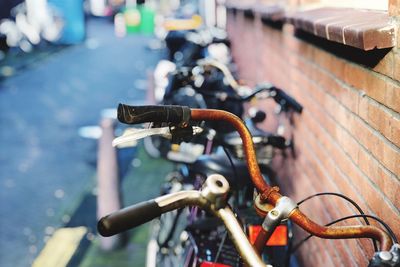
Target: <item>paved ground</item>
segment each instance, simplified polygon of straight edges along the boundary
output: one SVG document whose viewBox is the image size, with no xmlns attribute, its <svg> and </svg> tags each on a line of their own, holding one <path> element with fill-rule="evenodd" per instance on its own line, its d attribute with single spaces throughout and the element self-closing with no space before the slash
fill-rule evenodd
<svg viewBox="0 0 400 267">
<path fill-rule="evenodd" d="M 110 23 L 100 20 L 91 20 L 88 25 L 88 39 L 85 44 L 69 47 L 48 55 L 19 68 L 16 74 L 0 82 L 0 211 L 2 215 L 0 222 L 0 266 L 28 266 L 43 247 L 44 243 L 58 226 L 70 222 L 72 214 L 94 184 L 96 145 L 94 141 L 81 138 L 77 134 L 79 127 L 87 125 L 96 125 L 100 118 L 100 111 L 105 108 L 115 108 L 118 102 L 142 102 L 145 98 L 143 82 L 146 78 L 146 70 L 154 66 L 160 56 L 159 52 L 149 51 L 146 47 L 149 37 L 133 36 L 117 40 L 113 35 L 113 29 Z"/>
<path fill-rule="evenodd" d="M 145 266 L 146 247 L 150 235 L 149 230 L 150 223 L 138 227 L 127 232 L 127 244 L 122 248 L 112 252 L 105 252 L 100 249 L 98 238 L 90 241 L 88 247 L 83 249 L 85 253 L 81 258 L 78 252 L 72 262 L 68 267 L 76 266 L 83 267 L 140 267 Z M 149 158 L 140 145 L 135 162 L 135 167 L 130 168 L 123 181 L 123 197 L 125 205 L 129 205 L 153 198 L 159 195 L 161 185 L 165 176 L 173 167 L 171 163 L 165 160 Z"/>
</svg>

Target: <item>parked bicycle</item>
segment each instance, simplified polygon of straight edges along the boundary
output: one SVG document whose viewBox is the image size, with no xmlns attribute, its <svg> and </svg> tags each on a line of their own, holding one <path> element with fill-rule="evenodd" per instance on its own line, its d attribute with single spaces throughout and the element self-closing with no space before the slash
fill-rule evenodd
<svg viewBox="0 0 400 267">
<path fill-rule="evenodd" d="M 192 144 L 192 131 L 176 127 L 168 136 L 177 142 L 184 140 L 179 151 L 170 150 L 167 154 L 167 158 L 178 164 L 175 170 L 167 176 L 162 192 L 164 194 L 175 192 L 184 188 L 191 188 L 198 189 L 208 175 L 215 173 L 222 174 L 229 180 L 231 187 L 232 200 L 238 212 L 240 211 L 249 231 L 254 233 L 259 229 L 261 222 L 256 215 L 250 211 L 254 188 L 249 181 L 249 174 L 243 159 L 243 151 L 240 136 L 232 132 L 226 134 L 202 125 L 202 129 L 196 126 L 195 132 L 197 136 L 196 144 Z M 164 253 L 156 255 L 158 259 L 169 260 L 177 256 L 169 254 L 180 246 L 180 235 L 185 228 L 191 229 L 191 235 L 195 237 L 208 236 L 217 228 L 218 223 L 207 218 L 198 219 L 204 216 L 196 209 L 190 210 L 186 209 L 161 216 L 159 223 L 153 233 L 157 233 L 154 237 L 158 247 Z M 258 159 L 264 178 L 276 186 L 276 178 L 269 164 L 273 157 L 275 150 L 279 150 L 283 153 L 288 148 L 292 147 L 292 140 L 288 140 L 282 136 L 283 123 L 279 127 L 281 134 L 262 131 L 255 124 L 264 120 L 266 115 L 260 111 L 256 111 L 250 119 L 246 119 L 246 125 L 251 131 Z M 269 84 L 258 85 L 256 90 L 248 96 L 234 99 L 239 105 L 243 99 L 247 101 L 262 94 L 262 98 L 273 97 L 278 105 L 279 115 L 287 115 L 296 112 L 301 112 L 302 106 L 281 90 Z M 268 250 L 265 254 L 272 262 L 273 258 L 276 266 L 287 266 L 290 258 L 289 248 L 291 244 L 291 226 L 285 223 L 279 230 L 276 239 L 280 242 L 271 242 Z M 169 127 L 131 130 L 115 140 L 115 144 L 132 141 L 150 135 L 161 135 L 165 137 Z M 204 259 L 218 253 L 219 248 L 209 249 L 211 255 L 203 256 Z M 202 232 L 192 225 L 210 225 L 209 229 L 202 228 Z M 200 144 L 198 135 L 203 135 L 202 142 Z M 223 232 L 221 232 L 219 238 L 225 240 Z M 221 259 L 222 262 L 233 263 L 228 260 Z M 200 149 L 199 153 L 193 152 Z M 163 266 L 168 266 L 164 262 Z"/>
<path fill-rule="evenodd" d="M 153 106 L 135 107 L 120 105 L 118 111 L 118 117 L 121 122 L 135 124 L 147 122 L 166 123 L 170 124 L 170 135 L 174 126 L 186 130 L 191 127 L 193 135 L 193 122 L 206 121 L 224 121 L 230 123 L 239 133 L 242 140 L 246 163 L 252 184 L 256 189 L 257 194 L 252 202 L 257 213 L 264 221 L 255 241 L 251 244 L 246 235 L 246 230 L 238 220 L 241 216 L 230 209 L 229 182 L 220 175 L 210 175 L 205 182 L 201 190 L 180 191 L 129 207 L 105 217 L 99 221 L 99 231 L 102 235 L 109 236 L 139 225 L 157 217 L 166 212 L 189 206 L 196 206 L 206 210 L 208 214 L 212 214 L 221 220 L 229 233 L 231 242 L 236 248 L 243 262 L 248 266 L 264 266 L 270 262 L 264 262 L 260 255 L 272 234 L 282 222 L 288 219 L 313 235 L 323 238 L 333 239 L 360 238 L 371 238 L 379 242 L 379 249 L 371 259 L 370 266 L 398 266 L 400 262 L 400 247 L 393 232 L 389 227 L 376 217 L 363 214 L 346 217 L 342 220 L 355 217 L 371 218 L 383 223 L 386 231 L 370 225 L 340 226 L 322 226 L 314 222 L 301 212 L 297 204 L 289 198 L 280 194 L 278 188 L 270 186 L 265 180 L 261 172 L 254 149 L 253 138 L 241 119 L 229 112 L 217 110 L 191 109 L 187 107 L 175 106 Z M 198 240 L 194 240 L 190 235 L 182 238 L 182 248 L 185 252 L 180 265 L 189 266 L 200 264 L 212 264 L 220 255 L 222 250 L 218 250 L 219 254 L 214 255 L 211 262 L 199 256 L 203 254 L 207 255 L 207 245 L 199 246 Z"/>
</svg>

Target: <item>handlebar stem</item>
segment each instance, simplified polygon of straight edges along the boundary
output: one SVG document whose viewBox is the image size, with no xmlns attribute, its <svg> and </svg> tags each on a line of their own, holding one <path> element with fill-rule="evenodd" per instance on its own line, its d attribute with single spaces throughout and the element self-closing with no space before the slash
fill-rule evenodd
<svg viewBox="0 0 400 267">
<path fill-rule="evenodd" d="M 222 220 L 228 231 L 234 244 L 242 258 L 248 266 L 262 267 L 266 266 L 248 240 L 242 228 L 235 215 L 232 211 L 230 207 L 226 205 L 226 196 L 229 190 L 229 185 L 226 179 L 220 175 L 210 175 L 207 179 L 201 191 L 192 190 L 188 191 L 181 191 L 156 198 L 155 201 L 162 211 L 163 213 L 186 206 L 194 205 L 209 211 Z M 272 267 L 271 265 L 267 265 L 267 267 Z"/>
<path fill-rule="evenodd" d="M 269 210 L 262 224 L 262 228 L 255 241 L 254 246 L 259 253 L 261 253 L 266 243 L 269 239 L 278 225 L 284 220 L 288 219 L 291 213 L 297 208 L 297 204 L 292 200 L 289 197 L 283 196 L 278 201 L 276 205 L 273 209 Z"/>
<path fill-rule="evenodd" d="M 164 213 L 166 212 L 186 206 L 194 205 L 211 212 L 223 222 L 236 248 L 241 256 L 248 266 L 265 267 L 265 265 L 260 257 L 251 245 L 243 231 L 243 230 L 235 215 L 232 211 L 230 207 L 226 205 L 226 196 L 229 190 L 229 185 L 227 180 L 223 176 L 214 174 L 208 177 L 201 191 L 194 190 L 177 192 L 156 198 L 155 201 Z M 272 267 L 271 265 L 267 265 L 267 266 Z"/>
</svg>

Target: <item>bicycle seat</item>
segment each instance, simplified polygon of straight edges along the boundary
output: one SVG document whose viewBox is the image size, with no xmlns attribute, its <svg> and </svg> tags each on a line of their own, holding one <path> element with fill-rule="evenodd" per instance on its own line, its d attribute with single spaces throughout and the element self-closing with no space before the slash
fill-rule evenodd
<svg viewBox="0 0 400 267">
<path fill-rule="evenodd" d="M 285 138 L 282 136 L 271 133 L 254 128 L 255 129 L 250 129 L 253 138 L 253 142 L 257 149 L 258 146 L 266 146 L 268 145 L 274 147 L 274 148 L 283 149 L 287 147 Z M 242 141 L 239 134 L 235 131 L 224 135 L 221 141 L 224 145 L 231 146 L 242 146 Z"/>
<path fill-rule="evenodd" d="M 256 130 L 252 132 L 254 147 L 257 157 L 258 163 L 261 164 L 268 165 L 271 161 L 274 155 L 274 148 L 283 149 L 287 147 L 285 138 L 284 137 L 267 132 L 261 131 L 256 129 Z M 241 138 L 237 132 L 233 132 L 223 136 L 221 142 L 232 154 L 235 158 L 243 160 L 245 157 Z"/>
<path fill-rule="evenodd" d="M 232 157 L 234 168 L 232 166 L 226 154 L 222 151 L 214 154 L 208 155 L 202 155 L 189 167 L 191 172 L 198 173 L 207 176 L 217 173 L 223 175 L 228 181 L 231 187 L 238 187 L 246 185 L 247 183 L 251 183 L 251 179 L 246 165 L 244 161 L 239 160 Z"/>
</svg>

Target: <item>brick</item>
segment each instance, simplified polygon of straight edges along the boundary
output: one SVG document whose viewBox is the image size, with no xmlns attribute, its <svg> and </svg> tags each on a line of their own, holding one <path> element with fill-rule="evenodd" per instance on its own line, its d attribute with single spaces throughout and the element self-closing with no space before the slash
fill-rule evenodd
<svg viewBox="0 0 400 267">
<path fill-rule="evenodd" d="M 381 108 L 377 105 L 372 103 L 369 103 L 368 111 L 368 115 L 367 120 L 370 125 L 374 128 L 377 129 L 383 129 L 385 125 L 381 125 L 384 123 L 383 117 L 384 119 L 384 113 Z"/>
<path fill-rule="evenodd" d="M 390 17 L 391 16 L 399 16 L 400 14 L 400 1 L 398 0 L 389 0 L 389 5 L 388 9 Z"/>
<path fill-rule="evenodd" d="M 317 265 L 315 266 L 330 266 L 334 267 L 335 266 L 332 260 L 332 253 L 327 251 L 327 249 L 326 249 L 330 242 L 328 241 L 330 240 L 318 240 L 317 243 L 320 252 L 317 259 Z"/>
<path fill-rule="evenodd" d="M 385 145 L 384 147 L 383 145 L 383 150 L 382 161 L 385 166 L 395 174 L 399 175 L 400 173 L 400 154 L 393 146 Z"/>
<path fill-rule="evenodd" d="M 336 135 L 338 136 L 337 140 L 342 148 L 347 154 L 354 162 L 358 162 L 358 151 L 359 147 L 356 141 L 346 132 L 337 128 L 338 129 Z"/>
<path fill-rule="evenodd" d="M 344 75 L 345 65 L 345 61 L 336 57 L 336 56 L 331 55 L 331 60 L 329 70 L 334 76 L 339 79 L 343 79 Z"/>
<path fill-rule="evenodd" d="M 373 70 L 380 73 L 390 77 L 390 78 L 394 78 L 394 53 L 391 51 L 387 53 L 382 60 L 380 60 L 376 66 L 374 66 Z"/>
<path fill-rule="evenodd" d="M 400 37 L 399 32 L 400 34 L 400 29 L 397 25 L 397 41 L 396 48 L 398 49 L 400 45 Z M 397 49 L 392 49 L 395 50 Z"/>
<path fill-rule="evenodd" d="M 354 117 L 353 117 L 351 121 L 351 125 L 349 129 L 349 130 L 357 139 L 361 144 L 369 144 L 371 139 L 372 139 L 371 134 L 373 134 L 369 131 L 366 131 L 365 128 L 365 121 L 364 123 L 361 119 Z M 366 150 L 367 150 L 369 146 L 365 145 Z"/>
<path fill-rule="evenodd" d="M 400 147 L 400 119 L 396 118 L 393 118 L 390 125 L 390 134 L 391 138 L 398 147 Z"/>
<path fill-rule="evenodd" d="M 331 66 L 331 62 L 332 56 L 323 50 L 319 49 L 315 49 L 313 57 L 313 61 L 326 70 L 329 70 Z"/>
<path fill-rule="evenodd" d="M 383 118 L 384 122 L 383 125 L 383 129 L 381 129 L 383 135 L 390 141 L 395 145 L 398 147 L 400 147 L 400 141 L 398 133 L 399 130 L 400 132 L 399 120 L 392 116 L 388 114 L 385 114 L 385 117 Z"/>
<path fill-rule="evenodd" d="M 365 89 L 366 93 L 372 98 L 381 103 L 385 104 L 385 95 L 386 85 L 385 81 L 381 78 L 371 73 L 367 76 L 367 77 Z"/>
<path fill-rule="evenodd" d="M 394 79 L 398 81 L 400 81 L 400 54 L 396 53 L 394 56 Z"/>
<path fill-rule="evenodd" d="M 351 90 L 341 87 L 341 96 L 339 97 L 339 101 L 351 111 L 356 114 L 358 113 L 359 109 L 359 96 L 360 94 Z"/>
<path fill-rule="evenodd" d="M 352 64 L 345 64 L 344 73 L 344 80 L 347 84 L 356 88 L 360 90 L 365 90 L 366 83 L 367 77 L 367 73 L 364 69 Z"/>
<path fill-rule="evenodd" d="M 393 83 L 389 82 L 386 85 L 385 104 L 386 102 L 387 106 L 397 112 L 400 112 L 400 87 Z"/>
<path fill-rule="evenodd" d="M 352 260 L 351 255 L 348 254 L 348 249 L 345 245 L 344 247 L 344 242 L 341 240 L 330 240 L 329 243 L 330 243 L 329 250 L 335 252 L 330 254 L 332 260 L 334 264 L 334 266 L 356 266 L 355 262 L 353 261 Z"/>
<path fill-rule="evenodd" d="M 369 259 L 360 247 L 356 239 L 351 239 L 346 241 L 349 243 L 350 253 L 353 258 L 358 266 L 368 266 L 369 262 Z"/>
<path fill-rule="evenodd" d="M 335 248 L 340 250 L 337 251 L 342 255 L 343 266 L 359 266 L 354 259 L 354 257 L 349 249 L 350 244 L 349 244 L 348 240 L 339 240 L 335 242 Z M 344 245 L 340 246 L 339 246 L 337 245 L 341 243 Z"/>
<path fill-rule="evenodd" d="M 363 119 L 367 121 L 368 121 L 369 103 L 367 97 L 361 95 L 359 96 L 358 107 L 358 115 Z"/>
</svg>

